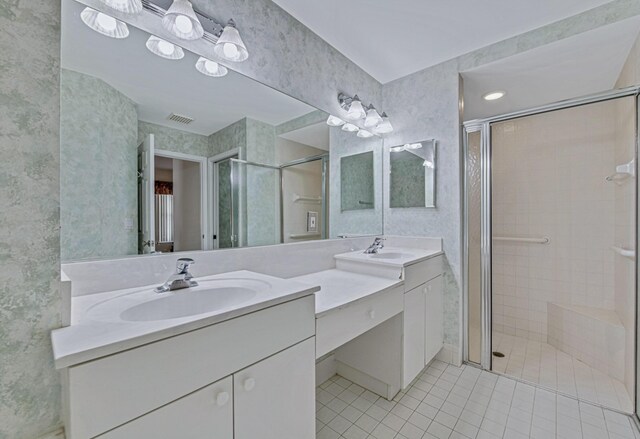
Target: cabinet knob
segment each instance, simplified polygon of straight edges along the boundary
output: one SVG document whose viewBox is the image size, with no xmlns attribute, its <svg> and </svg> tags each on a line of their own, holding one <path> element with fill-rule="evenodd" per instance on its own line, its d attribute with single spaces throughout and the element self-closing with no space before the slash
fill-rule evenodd
<svg viewBox="0 0 640 439">
<path fill-rule="evenodd" d="M 369 310 L 368 312 L 368 316 L 370 319 L 374 319 L 375 317 L 375 311 L 373 310 Z"/>
<path fill-rule="evenodd" d="M 248 378 L 244 380 L 243 386 L 246 391 L 251 391 L 255 386 L 255 380 L 252 378 Z"/>
<path fill-rule="evenodd" d="M 216 404 L 219 406 L 223 406 L 228 402 L 230 397 L 228 392 L 223 391 L 223 392 L 218 393 L 218 395 L 216 397 Z"/>
</svg>

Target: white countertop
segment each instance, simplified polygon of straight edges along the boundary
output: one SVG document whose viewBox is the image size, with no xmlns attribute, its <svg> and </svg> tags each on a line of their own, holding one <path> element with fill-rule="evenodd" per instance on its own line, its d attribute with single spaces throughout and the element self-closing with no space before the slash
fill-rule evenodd
<svg viewBox="0 0 640 439">
<path fill-rule="evenodd" d="M 156 285 L 79 296 L 72 299 L 72 325 L 52 331 L 51 335 L 56 369 L 67 367 L 197 329 L 305 296 L 320 290 L 318 286 L 319 282 L 309 284 L 299 282 L 295 279 L 283 279 L 243 270 L 199 278 L 200 286 L 178 291 L 158 294 L 152 291 Z M 262 286 L 255 295 L 242 302 L 220 308 L 211 312 L 161 320 L 141 321 L 133 321 L 122 318 L 126 311 L 137 305 L 143 304 L 164 298 L 172 294 L 185 294 L 205 288 L 207 281 L 218 281 L 233 284 L 251 283 Z"/>
<path fill-rule="evenodd" d="M 312 285 L 320 285 L 321 289 L 315 294 L 316 312 L 316 317 L 320 317 L 325 314 L 331 311 L 348 305 L 375 294 L 384 292 L 403 284 L 403 280 L 397 279 L 391 279 L 336 269 L 332 269 L 292 278 L 293 280 Z"/>
<path fill-rule="evenodd" d="M 365 254 L 362 250 L 334 255 L 334 258 L 338 260 L 352 261 L 399 268 L 411 265 L 444 254 L 441 249 L 400 248 L 389 247 L 385 247 L 376 254 Z M 385 258 L 385 254 L 391 256 L 390 258 Z"/>
</svg>

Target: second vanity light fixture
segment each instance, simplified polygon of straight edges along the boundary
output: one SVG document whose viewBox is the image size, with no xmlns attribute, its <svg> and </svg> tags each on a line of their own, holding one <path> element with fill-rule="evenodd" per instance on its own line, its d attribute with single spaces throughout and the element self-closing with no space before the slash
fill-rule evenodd
<svg viewBox="0 0 640 439">
<path fill-rule="evenodd" d="M 194 10 L 193 6 L 189 0 L 173 0 L 171 6 L 166 10 L 148 0 L 100 0 L 108 7 L 121 13 L 130 14 L 139 14 L 145 9 L 156 15 L 160 16 L 162 20 L 162 26 L 170 35 L 180 39 L 189 41 L 204 39 L 214 44 L 213 51 L 218 57 L 227 61 L 236 62 L 245 61 L 249 55 L 248 51 L 232 18 L 223 26 L 208 16 Z M 129 34 L 127 24 L 107 14 L 88 7 L 82 11 L 81 16 L 84 23 L 92 29 L 106 36 L 114 38 L 126 38 Z M 163 58 L 174 60 L 184 58 L 183 49 L 177 45 L 152 34 L 145 45 L 153 53 Z M 228 70 L 217 62 L 200 56 L 195 66 L 200 73 L 208 76 L 219 77 L 226 75 Z M 205 20 L 204 27 L 199 17 Z"/>
<path fill-rule="evenodd" d="M 350 97 L 340 92 L 338 99 L 340 106 L 345 112 L 344 119 L 330 114 L 327 120 L 327 125 L 334 127 L 342 127 L 342 131 L 355 132 L 359 138 L 368 138 L 387 134 L 392 132 L 393 128 L 386 113 L 380 114 L 372 104 L 365 107 L 357 95 Z M 354 122 L 361 121 L 364 128 L 359 128 Z M 346 119 L 354 123 L 347 122 Z"/>
</svg>

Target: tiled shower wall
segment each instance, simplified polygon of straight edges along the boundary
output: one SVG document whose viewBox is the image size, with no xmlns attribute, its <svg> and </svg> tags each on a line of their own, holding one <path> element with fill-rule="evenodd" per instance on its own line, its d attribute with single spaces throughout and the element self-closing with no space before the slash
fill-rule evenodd
<svg viewBox="0 0 640 439">
<path fill-rule="evenodd" d="M 494 242 L 493 277 L 493 311 L 494 331 L 546 342 L 547 330 L 547 301 L 615 310 L 615 285 L 614 254 L 611 248 L 615 243 L 615 184 L 604 180 L 615 171 L 616 103 L 610 101 L 503 122 L 493 127 L 493 236 L 549 237 L 549 244 Z"/>
</svg>

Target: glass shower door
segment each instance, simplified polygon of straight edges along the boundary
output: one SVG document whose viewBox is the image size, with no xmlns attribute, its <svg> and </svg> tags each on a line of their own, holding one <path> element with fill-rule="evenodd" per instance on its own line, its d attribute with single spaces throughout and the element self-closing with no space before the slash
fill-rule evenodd
<svg viewBox="0 0 640 439">
<path fill-rule="evenodd" d="M 230 158 L 214 163 L 215 168 L 214 199 L 215 206 L 214 210 L 215 226 L 215 248 L 230 248 L 238 246 L 238 186 L 231 159 Z"/>
</svg>

